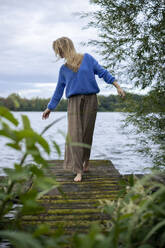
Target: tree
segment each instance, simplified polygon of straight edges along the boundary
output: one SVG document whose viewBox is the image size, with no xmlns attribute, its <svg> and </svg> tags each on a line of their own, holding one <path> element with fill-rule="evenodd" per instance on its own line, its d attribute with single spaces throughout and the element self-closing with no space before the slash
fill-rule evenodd
<svg viewBox="0 0 165 248">
<path fill-rule="evenodd" d="M 133 109 L 133 113 L 130 114 L 126 121 L 126 124 L 133 123 L 137 128 L 137 132 L 143 132 L 145 135 L 145 139 L 141 140 L 145 146 L 146 149 L 141 149 L 145 152 L 150 153 L 156 165 L 165 165 L 165 106 L 164 102 L 165 96 L 165 76 L 163 66 L 165 61 L 164 58 L 164 45 L 165 41 L 164 37 L 165 15 L 165 4 L 163 0 L 90 0 L 91 3 L 96 5 L 100 8 L 95 11 L 76 13 L 82 18 L 89 18 L 88 23 L 84 28 L 95 27 L 98 32 L 98 39 L 96 40 L 92 39 L 81 44 L 89 46 L 90 45 L 97 47 L 97 52 L 102 56 L 105 68 L 110 69 L 112 73 L 118 74 L 119 78 L 122 73 L 121 82 L 123 77 L 129 81 L 135 89 L 136 86 L 140 89 L 149 89 L 149 93 L 138 107 Z M 151 143 L 157 146 L 157 149 L 152 149 Z"/>
</svg>

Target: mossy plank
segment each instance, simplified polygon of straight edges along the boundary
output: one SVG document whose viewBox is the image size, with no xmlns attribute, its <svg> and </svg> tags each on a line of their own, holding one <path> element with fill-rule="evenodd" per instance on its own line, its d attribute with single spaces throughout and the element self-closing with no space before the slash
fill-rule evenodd
<svg viewBox="0 0 165 248">
<path fill-rule="evenodd" d="M 105 222 L 110 217 L 100 211 L 99 206 L 99 200 L 116 200 L 119 191 L 121 187 L 119 181 L 122 177 L 117 169 L 113 165 L 111 161 L 107 160 L 90 160 L 89 163 L 90 172 L 84 173 L 83 177 L 82 182 L 75 182 L 73 181 L 75 174 L 70 171 L 63 170 L 63 160 L 48 160 L 49 165 L 46 170 L 46 174 L 54 177 L 60 184 L 60 188 L 65 195 L 65 197 L 61 194 L 57 188 L 52 190 L 37 200 L 41 205 L 45 207 L 45 210 L 37 215 L 26 215 L 22 217 L 22 224 L 26 226 L 29 225 L 36 225 L 40 223 L 48 223 L 52 229 L 56 229 L 59 226 L 63 226 L 66 233 L 72 234 L 76 231 L 77 232 L 87 232 L 89 227 L 93 223 L 101 223 Z"/>
</svg>

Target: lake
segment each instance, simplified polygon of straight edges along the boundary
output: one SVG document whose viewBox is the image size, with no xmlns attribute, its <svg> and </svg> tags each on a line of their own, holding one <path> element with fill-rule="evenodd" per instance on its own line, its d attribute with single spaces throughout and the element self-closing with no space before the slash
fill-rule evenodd
<svg viewBox="0 0 165 248">
<path fill-rule="evenodd" d="M 127 113 L 115 112 L 98 112 L 97 114 L 94 133 L 90 159 L 102 159 L 111 160 L 114 165 L 119 171 L 122 174 L 128 174 L 132 173 L 137 174 L 146 173 L 150 173 L 150 169 L 149 169 L 152 165 L 151 159 L 137 152 L 136 140 L 138 136 L 132 133 L 133 125 L 126 128 L 122 128 L 123 121 L 127 115 Z M 41 148 L 42 153 L 46 159 L 60 159 L 64 159 L 64 153 L 65 139 L 62 133 L 67 134 L 67 112 L 51 112 L 49 118 L 45 120 L 42 120 L 42 112 L 17 112 L 11 111 L 14 115 L 20 122 L 18 128 L 22 126 L 21 118 L 21 114 L 27 115 L 31 122 L 32 128 L 39 133 L 49 124 L 60 117 L 65 117 L 58 122 L 49 129 L 44 133 L 43 137 L 47 140 L 51 147 L 51 153 L 48 157 Z M 1 162 L 1 169 L 0 173 L 2 174 L 2 167 L 12 167 L 14 163 L 20 161 L 21 156 L 20 152 L 14 150 L 5 145 L 5 143 L 9 142 L 9 139 L 0 136 Z M 52 140 L 56 141 L 60 148 L 62 154 L 60 158 L 58 156 L 55 149 L 52 144 Z M 149 167 L 148 170 L 144 168 Z M 30 162 L 30 156 L 29 159 Z"/>
</svg>

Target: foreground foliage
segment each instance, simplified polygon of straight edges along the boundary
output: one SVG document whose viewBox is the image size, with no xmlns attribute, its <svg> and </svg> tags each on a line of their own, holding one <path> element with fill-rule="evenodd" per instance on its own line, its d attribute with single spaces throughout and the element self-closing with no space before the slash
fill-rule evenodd
<svg viewBox="0 0 165 248">
<path fill-rule="evenodd" d="M 38 213 L 43 210 L 37 199 L 54 187 L 61 188 L 54 177 L 47 177 L 44 172 L 48 165 L 44 158 L 43 158 L 37 145 L 38 143 L 49 155 L 50 151 L 48 143 L 41 135 L 58 120 L 45 128 L 39 136 L 31 127 L 27 116 L 22 115 L 23 128 L 17 129 L 19 123 L 12 113 L 6 108 L 0 107 L 0 125 L 1 123 L 0 135 L 9 139 L 11 141 L 5 144 L 12 148 L 23 153 L 20 163 L 15 163 L 13 168 L 3 169 L 7 176 L 5 180 L 1 181 L 0 188 L 0 242 L 7 247 L 11 245 L 16 248 L 52 248 L 59 247 L 88 248 L 107 248 L 111 247 L 116 248 L 120 247 L 131 248 L 137 247 L 140 248 L 163 248 L 165 245 L 165 186 L 165 174 L 153 169 L 152 174 L 146 175 L 140 179 L 133 175 L 128 177 L 128 181 L 123 178 L 120 182 L 123 189 L 119 192 L 118 199 L 112 201 L 108 200 L 100 201 L 99 209 L 103 212 L 110 216 L 105 225 L 91 225 L 89 232 L 85 234 L 74 233 L 72 237 L 66 236 L 64 231 L 61 227 L 55 231 L 51 230 L 49 224 L 40 224 L 34 227 L 25 227 L 21 225 L 21 215 Z M 32 163 L 26 163 L 26 156 L 32 155 Z M 60 150 L 57 144 L 54 143 L 58 153 Z M 14 125 L 14 129 L 8 124 Z M 23 151 L 23 143 L 26 147 Z"/>
<path fill-rule="evenodd" d="M 26 115 L 21 115 L 22 121 L 22 127 L 18 129 L 19 122 L 9 110 L 4 107 L 0 107 L 0 123 L 1 127 L 0 132 L 0 136 L 8 139 L 10 141 L 5 144 L 10 147 L 10 148 L 20 152 L 21 156 L 20 162 L 14 163 L 13 168 L 3 168 L 6 177 L 1 177 L 0 192 L 0 240 L 3 244 L 7 240 L 7 245 L 12 244 L 15 248 L 32 247 L 36 248 L 43 247 L 59 247 L 59 245 L 66 243 L 65 236 L 62 236 L 62 230 L 58 230 L 57 232 L 52 232 L 48 239 L 43 237 L 50 232 L 49 225 L 39 225 L 34 229 L 31 228 L 27 229 L 21 224 L 21 217 L 25 215 L 38 213 L 44 209 L 37 200 L 48 191 L 54 188 L 59 188 L 60 191 L 59 183 L 56 180 L 55 176 L 49 177 L 45 174 L 46 169 L 49 165 L 42 155 L 41 149 L 49 155 L 51 151 L 48 143 L 42 136 L 51 126 L 61 119 L 55 120 L 49 125 L 39 134 L 32 129 L 29 119 Z M 54 140 L 53 142 L 54 146 L 57 152 L 59 153 L 60 149 Z M 30 155 L 32 159 L 31 162 L 25 162 Z"/>
</svg>

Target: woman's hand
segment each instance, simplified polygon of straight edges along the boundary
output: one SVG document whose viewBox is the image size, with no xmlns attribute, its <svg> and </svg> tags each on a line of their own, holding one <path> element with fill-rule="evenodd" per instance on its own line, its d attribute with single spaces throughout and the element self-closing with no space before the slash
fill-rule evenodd
<svg viewBox="0 0 165 248">
<path fill-rule="evenodd" d="M 117 82 L 118 81 L 114 81 L 113 84 L 117 89 L 118 94 L 123 98 L 125 97 L 125 93 L 122 89 Z"/>
<path fill-rule="evenodd" d="M 51 110 L 47 108 L 43 113 L 42 118 L 43 119 L 47 119 L 48 118 L 51 111 Z"/>
<path fill-rule="evenodd" d="M 123 88 L 118 87 L 120 88 L 117 88 L 117 91 L 119 95 L 123 98 L 125 97 L 125 92 L 121 89 Z"/>
</svg>

